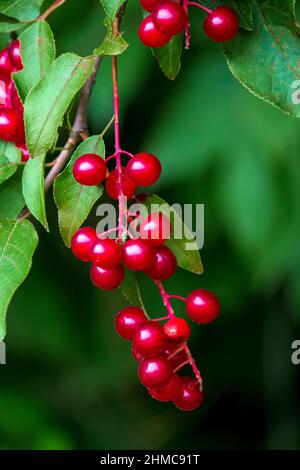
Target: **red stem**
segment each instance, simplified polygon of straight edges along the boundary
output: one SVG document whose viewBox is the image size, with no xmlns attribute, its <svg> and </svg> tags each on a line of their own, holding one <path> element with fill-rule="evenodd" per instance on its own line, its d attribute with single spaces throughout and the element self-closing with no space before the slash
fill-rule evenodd
<svg viewBox="0 0 300 470">
<path fill-rule="evenodd" d="M 182 296 L 170 294 L 168 295 L 169 299 L 177 299 L 181 300 L 185 302 L 186 300 L 186 298 Z"/>
<path fill-rule="evenodd" d="M 190 24 L 188 19 L 186 26 L 185 27 L 185 49 L 189 49 L 190 45 Z M 188 14 L 188 8 L 189 4 L 188 0 L 183 0 L 183 7 L 187 14 Z"/>
<path fill-rule="evenodd" d="M 59 7 L 63 4 L 64 4 L 66 0 L 57 0 L 38 18 L 39 21 L 43 21 L 47 19 L 50 14 Z"/>
<path fill-rule="evenodd" d="M 194 6 L 199 8 L 203 10 L 209 14 L 213 13 L 212 12 L 212 10 L 196 2 L 191 1 L 187 1 L 187 5 L 190 6 Z M 184 0 L 185 3 L 186 0 Z"/>
</svg>

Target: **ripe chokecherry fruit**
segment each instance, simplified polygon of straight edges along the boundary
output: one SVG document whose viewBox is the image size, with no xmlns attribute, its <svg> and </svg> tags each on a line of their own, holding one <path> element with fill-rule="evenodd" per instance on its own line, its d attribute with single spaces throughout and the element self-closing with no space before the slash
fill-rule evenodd
<svg viewBox="0 0 300 470">
<path fill-rule="evenodd" d="M 180 382 L 181 382 L 180 386 L 177 391 L 177 393 L 173 401 L 176 407 L 184 411 L 191 411 L 197 409 L 203 402 L 203 397 L 204 399 L 203 393 L 200 389 L 199 383 L 195 378 L 191 377 L 180 377 Z"/>
<path fill-rule="evenodd" d="M 171 37 L 170 35 L 165 34 L 158 30 L 154 23 L 151 15 L 144 18 L 139 27 L 138 33 L 141 41 L 144 45 L 148 47 L 155 48 L 161 47 L 165 45 L 170 41 Z"/>
<path fill-rule="evenodd" d="M 239 25 L 239 20 L 237 15 L 235 11 L 231 8 L 227 6 L 219 6 L 208 15 L 204 21 L 203 25 L 206 35 L 210 38 L 217 42 L 224 42 L 233 39 L 236 35 L 238 31 Z"/>
<path fill-rule="evenodd" d="M 91 279 L 93 283 L 97 288 L 105 290 L 112 290 L 120 286 L 124 278 L 125 273 L 122 265 L 118 263 L 118 265 L 110 269 L 105 269 L 95 265 L 92 265 L 90 272 Z"/>
<path fill-rule="evenodd" d="M 168 247 L 164 246 L 160 246 L 155 249 L 155 259 L 153 264 L 149 268 L 145 270 L 146 273 L 151 279 L 161 281 L 165 280 L 171 277 L 175 272 L 177 268 L 177 262 L 176 258 L 174 254 Z"/>
<path fill-rule="evenodd" d="M 10 86 L 11 87 L 11 91 L 10 91 L 12 107 L 21 115 L 23 115 L 24 111 L 23 103 L 22 102 L 20 98 L 16 87 L 14 83 L 12 82 Z"/>
<path fill-rule="evenodd" d="M 132 340 L 133 335 L 137 328 L 147 321 L 147 318 L 143 310 L 139 307 L 129 306 L 119 311 L 115 318 L 115 328 L 118 334 L 123 338 L 128 340 Z"/>
<path fill-rule="evenodd" d="M 30 154 L 27 148 L 26 144 L 19 143 L 18 145 L 17 143 L 17 147 L 20 151 L 21 150 L 22 155 L 21 160 L 24 163 L 28 161 L 30 157 Z"/>
<path fill-rule="evenodd" d="M 169 0 L 167 0 L 157 4 L 154 8 L 151 15 L 154 23 L 157 28 L 163 33 L 171 36 L 179 34 L 184 30 L 186 25 L 188 21 L 188 16 L 185 10 L 180 4 Z"/>
<path fill-rule="evenodd" d="M 154 246 L 161 246 L 166 240 L 170 238 L 171 227 L 171 223 L 167 216 L 160 212 L 156 212 L 151 214 L 141 223 L 140 228 L 140 238 L 147 240 Z"/>
<path fill-rule="evenodd" d="M 100 184 L 106 177 L 107 172 L 107 168 L 105 162 L 99 155 L 93 154 L 86 154 L 79 157 L 75 162 L 73 168 L 73 175 L 76 181 L 82 185 L 90 186 L 94 186 Z"/>
<path fill-rule="evenodd" d="M 150 267 L 154 261 L 154 249 L 150 243 L 144 240 L 140 239 L 132 239 L 125 242 L 122 248 L 122 258 L 125 265 L 128 269 L 136 271 L 142 271 Z"/>
<path fill-rule="evenodd" d="M 121 251 L 119 246 L 115 240 L 109 238 L 101 239 L 98 238 L 91 247 L 90 252 L 90 261 L 94 264 L 98 266 L 106 269 L 110 269 L 119 264 L 121 260 Z"/>
<path fill-rule="evenodd" d="M 9 58 L 9 55 L 8 48 L 6 48 L 1 51 L 0 52 L 0 74 L 1 80 L 6 81 L 10 81 L 11 79 L 11 75 L 14 70 L 14 67 Z"/>
<path fill-rule="evenodd" d="M 141 354 L 146 357 L 150 357 L 155 356 L 163 352 L 167 345 L 167 338 L 164 332 L 163 325 L 151 320 L 146 322 L 137 329 L 134 334 L 133 339 L 132 345 L 133 349 Z"/>
<path fill-rule="evenodd" d="M 168 385 L 171 380 L 173 376 L 173 370 L 171 365 L 167 359 L 163 356 L 158 356 L 151 358 L 146 358 L 140 362 L 138 372 L 139 377 L 142 384 L 146 387 L 152 389 L 163 388 Z"/>
<path fill-rule="evenodd" d="M 161 174 L 161 164 L 157 157 L 151 154 L 147 153 L 139 153 L 134 156 L 127 164 L 127 173 L 129 177 L 136 185 L 141 186 L 149 186 L 155 183 L 159 178 Z"/>
<path fill-rule="evenodd" d="M 175 317 L 170 319 L 165 323 L 164 327 L 164 331 L 166 335 L 170 340 L 178 342 L 182 342 L 188 340 L 190 336 L 190 328 L 187 322 L 183 319 L 178 317 Z"/>
<path fill-rule="evenodd" d="M 20 49 L 20 41 L 17 39 L 10 44 L 8 48 L 8 53 L 11 64 L 13 65 L 16 71 L 22 70 L 23 66 Z"/>
<path fill-rule="evenodd" d="M 25 141 L 24 128 L 22 117 L 18 112 L 13 109 L 2 108 L 4 109 L 0 109 L 0 139 L 12 142 L 16 142 Z"/>
<path fill-rule="evenodd" d="M 141 5 L 146 11 L 151 12 L 156 4 L 161 0 L 140 0 Z"/>
<path fill-rule="evenodd" d="M 74 255 L 79 259 L 86 262 L 90 260 L 90 249 L 93 244 L 97 239 L 97 234 L 95 229 L 91 227 L 81 227 L 73 236 L 71 242 L 71 249 Z"/>
<path fill-rule="evenodd" d="M 171 380 L 167 385 L 166 387 L 158 389 L 154 389 L 148 388 L 148 392 L 152 398 L 162 402 L 174 401 L 176 399 L 178 391 L 181 385 L 180 379 L 179 378 L 177 374 L 173 374 L 173 376 Z"/>
<path fill-rule="evenodd" d="M 211 292 L 205 289 L 198 289 L 200 290 L 195 290 L 190 293 L 187 298 L 185 308 L 186 308 L 186 312 L 190 319 L 198 323 L 206 324 L 211 322 L 216 319 L 219 314 L 220 310 L 220 303 L 217 297 Z"/>
<path fill-rule="evenodd" d="M 106 191 L 112 199 L 118 200 L 119 193 L 118 188 L 118 173 L 116 168 L 108 176 L 106 180 L 106 184 L 105 185 Z M 128 176 L 126 171 L 124 168 L 123 170 L 121 179 L 122 183 L 123 196 L 125 196 L 129 199 L 132 199 L 136 188 L 136 186 L 131 180 Z"/>
</svg>

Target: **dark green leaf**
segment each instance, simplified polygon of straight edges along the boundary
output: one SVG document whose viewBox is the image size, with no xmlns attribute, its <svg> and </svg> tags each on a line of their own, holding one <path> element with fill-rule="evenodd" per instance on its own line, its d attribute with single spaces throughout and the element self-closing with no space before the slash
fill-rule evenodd
<svg viewBox="0 0 300 470">
<path fill-rule="evenodd" d="M 0 340 L 3 340 L 6 332 L 6 314 L 9 303 L 20 284 L 24 281 L 30 270 L 32 262 L 32 258 L 38 242 L 38 237 L 33 225 L 27 220 L 20 221 L 0 219 L 0 224 Z"/>
<path fill-rule="evenodd" d="M 102 43 L 99 48 L 95 49 L 94 54 L 99 56 L 110 55 L 118 55 L 123 53 L 127 48 L 128 44 L 123 38 L 122 32 L 117 37 L 113 35 L 112 23 L 109 18 L 106 18 L 104 22 L 107 30 L 107 33 Z"/>
<path fill-rule="evenodd" d="M 13 218 L 17 217 L 24 207 L 25 203 L 22 190 L 22 178 L 23 168 L 18 168 L 14 175 L 0 185 L 0 218 Z"/>
<path fill-rule="evenodd" d="M 45 200 L 44 171 L 44 166 L 45 160 L 44 156 L 34 159 L 30 158 L 26 164 L 23 174 L 23 192 L 26 204 L 31 213 L 36 217 L 44 227 L 48 230 L 48 225 L 46 217 Z"/>
<path fill-rule="evenodd" d="M 160 48 L 152 49 L 153 53 L 157 60 L 160 67 L 166 76 L 169 80 L 174 80 L 180 71 L 181 63 L 182 43 L 183 39 L 183 35 L 175 35 L 168 44 Z"/>
<path fill-rule="evenodd" d="M 140 291 L 136 277 L 131 271 L 127 270 L 126 269 L 125 276 L 125 277 L 120 287 L 122 293 L 125 298 L 131 305 L 143 308 L 144 312 L 146 310 L 145 309 L 140 292 Z"/>
<path fill-rule="evenodd" d="M 100 2 L 105 11 L 106 14 L 112 22 L 116 14 L 120 7 L 124 4 L 126 0 L 100 0 Z"/>
<path fill-rule="evenodd" d="M 63 239 L 66 245 L 70 246 L 71 239 L 76 230 L 80 227 L 88 215 L 95 202 L 100 198 L 103 192 L 102 186 L 84 186 L 77 183 L 73 176 L 73 167 L 74 163 L 78 157 L 86 153 L 95 153 L 105 158 L 105 146 L 103 140 L 100 136 L 92 136 L 80 144 L 74 153 L 69 163 L 65 169 L 56 179 L 54 185 L 54 197 L 58 210 L 60 231 Z"/>
</svg>

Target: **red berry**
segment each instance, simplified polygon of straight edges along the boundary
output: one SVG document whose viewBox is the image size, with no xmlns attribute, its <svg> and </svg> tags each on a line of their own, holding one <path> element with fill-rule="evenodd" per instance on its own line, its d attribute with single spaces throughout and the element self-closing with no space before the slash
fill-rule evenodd
<svg viewBox="0 0 300 470">
<path fill-rule="evenodd" d="M 175 272 L 177 268 L 177 261 L 175 256 L 173 252 L 166 246 L 156 247 L 155 254 L 155 260 L 153 264 L 145 271 L 146 273 L 151 279 L 163 281 L 171 277 Z"/>
<path fill-rule="evenodd" d="M 0 139 L 12 142 L 23 141 L 25 140 L 24 130 L 24 126 L 22 118 L 19 113 L 12 109 L 2 108 L 4 109 L 0 109 Z"/>
<path fill-rule="evenodd" d="M 147 318 L 144 312 L 141 308 L 131 306 L 125 308 L 118 312 L 115 319 L 115 327 L 118 334 L 124 339 L 131 340 L 137 328 L 147 321 Z"/>
<path fill-rule="evenodd" d="M 100 184 L 106 177 L 107 172 L 107 168 L 105 162 L 99 155 L 93 154 L 86 154 L 79 157 L 75 162 L 73 168 L 73 175 L 76 181 L 82 185 L 90 186 L 94 186 Z"/>
<path fill-rule="evenodd" d="M 109 195 L 112 199 L 118 200 L 119 191 L 118 190 L 118 173 L 116 169 L 115 168 L 108 176 L 106 180 L 106 190 Z M 122 182 L 123 196 L 126 196 L 129 200 L 133 197 L 136 187 L 136 185 L 131 181 L 127 175 L 125 170 L 123 168 L 122 178 Z"/>
<path fill-rule="evenodd" d="M 119 245 L 117 244 L 115 240 L 108 238 L 104 239 L 97 239 L 91 247 L 90 252 L 90 259 L 92 263 L 98 266 L 106 269 L 110 269 L 119 264 L 121 260 L 121 253 Z"/>
<path fill-rule="evenodd" d="M 9 58 L 8 48 L 6 48 L 1 51 L 0 52 L 0 80 L 6 81 L 6 82 L 11 80 L 11 75 L 14 70 L 14 68 Z"/>
<path fill-rule="evenodd" d="M 167 35 L 159 31 L 155 25 L 154 26 L 153 20 L 151 14 L 143 20 L 139 27 L 138 34 L 139 32 L 139 37 L 142 43 L 146 46 L 154 48 L 161 47 L 165 45 L 170 41 L 171 37 L 170 35 Z"/>
<path fill-rule="evenodd" d="M 176 317 L 169 320 L 168 320 L 164 326 L 164 331 L 166 335 L 170 340 L 178 342 L 182 342 L 188 340 L 190 336 L 190 328 L 188 324 L 185 320 L 181 318 Z"/>
<path fill-rule="evenodd" d="M 9 108 L 11 107 L 11 90 L 13 83 L 14 82 L 8 82 L 8 83 L 1 80 L 1 75 L 0 78 L 0 107 Z"/>
<path fill-rule="evenodd" d="M 122 248 L 122 258 L 125 265 L 128 269 L 136 271 L 141 271 L 146 269 L 150 267 L 154 261 L 154 250 L 152 246 L 147 241 L 140 239 L 132 239 L 125 242 Z"/>
<path fill-rule="evenodd" d="M 26 144 L 20 144 L 22 143 L 18 144 L 17 143 L 17 147 L 20 151 L 21 149 L 22 154 L 21 161 L 25 163 L 26 162 L 29 160 L 30 156 L 30 154 L 27 148 Z"/>
<path fill-rule="evenodd" d="M 145 358 L 139 365 L 138 374 L 141 382 L 145 387 L 153 389 L 158 388 L 163 388 L 168 385 L 171 380 L 173 376 L 173 372 L 172 367 L 168 360 L 163 356 L 159 356 L 152 358 Z"/>
<path fill-rule="evenodd" d="M 143 186 L 149 186 L 155 183 L 159 179 L 161 172 L 161 164 L 157 157 L 151 154 L 145 153 L 139 153 L 130 160 L 127 165 L 127 173 L 129 177 L 136 185 Z"/>
<path fill-rule="evenodd" d="M 151 12 L 156 4 L 161 0 L 140 0 L 141 5 L 146 11 Z"/>
<path fill-rule="evenodd" d="M 92 265 L 90 272 L 91 279 L 93 283 L 97 288 L 105 290 L 112 290 L 120 286 L 124 278 L 124 267 L 120 264 L 111 269 L 106 269 L 99 267 L 95 265 Z"/>
<path fill-rule="evenodd" d="M 236 35 L 238 31 L 239 25 L 239 21 L 238 17 L 236 13 L 232 8 L 225 6 L 219 6 L 208 15 L 204 21 L 203 25 L 206 35 L 212 39 L 218 42 L 222 42 L 227 41 L 233 39 Z"/>
<path fill-rule="evenodd" d="M 166 402 L 175 400 L 177 396 L 178 390 L 180 389 L 181 383 L 179 377 L 175 374 L 173 374 L 173 376 L 171 380 L 167 385 L 166 387 L 158 389 L 148 389 L 149 394 L 155 399 L 162 402 Z"/>
<path fill-rule="evenodd" d="M 170 238 L 171 226 L 171 222 L 164 214 L 159 212 L 156 212 L 151 214 L 141 223 L 140 228 L 140 238 L 148 240 L 154 246 L 161 246 L 166 240 Z"/>
<path fill-rule="evenodd" d="M 209 323 L 216 319 L 219 314 L 220 310 L 220 303 L 216 296 L 211 292 L 207 290 L 203 289 L 191 291 L 186 300 L 186 307 L 185 305 L 187 315 L 195 322 L 204 324 Z"/>
<path fill-rule="evenodd" d="M 152 15 L 153 21 L 156 27 L 163 33 L 171 36 L 176 35 L 184 31 L 186 25 L 188 21 L 188 16 L 186 12 L 182 6 L 178 3 L 171 1 L 167 0 L 157 4 L 153 10 Z"/>
<path fill-rule="evenodd" d="M 164 332 L 163 326 L 155 321 L 147 321 L 136 330 L 134 334 L 133 339 L 132 345 L 133 349 L 147 357 L 154 356 L 163 352 L 167 345 L 167 338 Z"/>
<path fill-rule="evenodd" d="M 73 235 L 71 243 L 71 249 L 74 255 L 79 259 L 83 261 L 90 261 L 90 249 L 92 245 L 97 239 L 97 234 L 95 229 L 91 227 L 82 227 Z"/>
<path fill-rule="evenodd" d="M 165 350 L 165 352 L 166 356 L 172 365 L 173 369 L 175 369 L 180 366 L 187 361 L 187 356 L 185 350 L 181 348 L 179 344 L 174 342 L 169 341 Z"/>
<path fill-rule="evenodd" d="M 19 114 L 23 116 L 24 110 L 23 104 L 20 98 L 16 87 L 14 83 L 15 82 L 12 82 L 11 89 L 11 102 L 12 106 Z"/>
<path fill-rule="evenodd" d="M 191 377 L 180 377 L 181 385 L 178 390 L 174 400 L 173 400 L 176 407 L 184 411 L 190 411 L 194 410 L 200 406 L 203 402 L 203 393 L 200 389 L 199 384 L 195 378 Z"/>
<path fill-rule="evenodd" d="M 12 42 L 8 48 L 8 53 L 10 61 L 14 67 L 17 71 L 22 69 L 23 65 L 20 50 L 20 40 L 16 40 Z"/>
</svg>

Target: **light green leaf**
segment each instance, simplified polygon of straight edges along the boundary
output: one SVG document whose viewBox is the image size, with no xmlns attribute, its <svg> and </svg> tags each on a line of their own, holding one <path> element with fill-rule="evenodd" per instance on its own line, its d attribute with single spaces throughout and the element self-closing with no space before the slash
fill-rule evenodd
<svg viewBox="0 0 300 470">
<path fill-rule="evenodd" d="M 5 15 L 16 19 L 20 21 L 30 20 L 36 18 L 40 13 L 40 9 L 44 1 L 45 0 L 1 0 L 0 5 L 0 13 Z"/>
<path fill-rule="evenodd" d="M 156 58 L 160 67 L 166 76 L 169 80 L 174 80 L 180 71 L 183 35 L 176 35 L 170 40 L 168 44 L 160 48 L 156 48 L 152 49 L 153 54 Z"/>
<path fill-rule="evenodd" d="M 127 48 L 128 44 L 123 38 L 122 33 L 117 36 L 118 37 L 114 36 L 112 23 L 109 18 L 106 18 L 104 22 L 107 30 L 107 33 L 101 45 L 96 49 L 95 48 L 94 54 L 100 56 L 109 55 L 107 56 L 114 55 L 118 55 L 123 53 Z"/>
<path fill-rule="evenodd" d="M 73 166 L 77 158 L 86 153 L 94 153 L 100 155 L 103 159 L 105 156 L 105 146 L 103 140 L 100 136 L 92 136 L 84 141 L 78 146 L 65 170 L 56 178 L 54 185 L 54 197 L 58 210 L 60 231 L 63 239 L 66 246 L 70 246 L 72 236 L 75 232 L 82 224 L 88 215 L 95 202 L 101 197 L 103 190 L 103 186 L 84 186 L 77 183 L 73 176 Z"/>
<path fill-rule="evenodd" d="M 0 340 L 3 340 L 6 332 L 6 314 L 9 303 L 17 289 L 27 276 L 30 270 L 32 262 L 32 258 L 38 242 L 38 237 L 33 225 L 27 220 L 20 221 L 0 219 L 0 224 Z"/>
<path fill-rule="evenodd" d="M 43 156 L 34 159 L 30 158 L 27 162 L 23 174 L 23 192 L 26 204 L 28 208 L 32 214 L 45 228 L 48 232 L 48 225 L 46 216 L 45 201 L 44 169 L 45 160 L 45 156 Z"/>
<path fill-rule="evenodd" d="M 36 22 L 24 31 L 19 38 L 21 45 L 21 53 L 23 65 L 23 69 L 13 75 L 13 78 L 18 90 L 22 102 L 24 102 L 27 95 L 33 87 L 48 71 L 55 57 L 55 43 L 53 34 L 47 22 L 43 21 L 44 22 Z"/>
<path fill-rule="evenodd" d="M 112 21 L 116 15 L 116 14 L 121 6 L 125 3 L 126 0 L 100 0 L 100 2 L 106 14 L 109 18 Z"/>
<path fill-rule="evenodd" d="M 30 92 L 25 101 L 25 117 L 26 139 L 27 145 L 31 155 L 33 158 L 44 154 L 56 144 L 58 128 L 62 124 L 64 116 L 72 100 L 76 94 L 82 87 L 90 75 L 94 67 L 96 58 L 92 56 L 84 58 L 72 53 L 68 53 L 61 56 L 54 61 L 49 71 L 36 85 Z"/>
<path fill-rule="evenodd" d="M 21 162 L 21 153 L 16 147 L 13 143 L 6 142 L 4 141 L 0 141 L 0 184 L 6 180 L 15 173 L 18 167 L 17 163 Z"/>
<path fill-rule="evenodd" d="M 124 279 L 120 287 L 122 293 L 125 298 L 131 305 L 135 306 L 140 307 L 145 311 L 145 308 L 142 299 L 138 283 L 136 277 L 133 273 L 132 271 L 126 270 Z"/>
<path fill-rule="evenodd" d="M 17 217 L 24 207 L 25 203 L 22 190 L 22 178 L 23 168 L 18 168 L 14 175 L 0 185 L 0 218 L 13 218 Z"/>
</svg>

